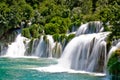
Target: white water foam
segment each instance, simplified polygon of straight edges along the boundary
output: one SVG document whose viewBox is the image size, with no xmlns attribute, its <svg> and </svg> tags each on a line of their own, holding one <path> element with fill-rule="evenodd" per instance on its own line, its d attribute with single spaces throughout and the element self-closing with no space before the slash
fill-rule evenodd
<svg viewBox="0 0 120 80">
<path fill-rule="evenodd" d="M 72 40 L 70 42 L 66 47 L 61 58 L 58 60 L 58 64 L 49 66 L 47 67 L 31 68 L 37 70 L 38 70 L 42 72 L 58 73 L 59 71 L 59 73 L 63 72 L 72 73 L 79 73 L 91 75 L 96 76 L 104 76 L 107 74 L 103 73 L 94 73 L 94 67 L 96 66 L 97 60 L 100 56 L 100 53 L 102 56 L 103 54 L 105 58 L 106 56 L 105 57 L 106 53 L 106 50 L 102 49 L 105 48 L 106 42 L 104 41 L 106 37 L 109 33 L 105 32 L 107 33 L 97 33 L 85 35 L 81 35 L 78 37 L 76 37 Z M 87 61 L 87 65 L 83 63 L 86 63 Z M 86 58 L 87 55 L 87 60 Z M 79 58 L 80 57 L 82 58 Z M 106 61 L 106 58 L 105 59 Z M 82 65 L 83 64 L 85 65 Z"/>
<path fill-rule="evenodd" d="M 80 71 L 79 69 L 79 71 L 71 69 L 65 68 L 62 66 L 58 64 L 57 65 L 53 65 L 46 67 L 33 68 L 29 68 L 32 69 L 37 70 L 43 72 L 56 73 L 63 73 L 61 72 L 72 73 L 77 74 L 78 73 L 90 75 L 95 76 L 106 76 L 106 74 L 102 73 L 96 73 L 92 72 Z"/>
<path fill-rule="evenodd" d="M 19 34 L 16 39 L 15 42 L 14 42 L 10 45 L 8 45 L 8 48 L 7 53 L 2 57 L 10 57 L 14 58 L 23 57 L 26 49 L 26 46 L 25 46 L 30 40 L 26 38 L 21 36 L 21 34 Z"/>
<path fill-rule="evenodd" d="M 2 58 L 27 58 L 25 59 L 30 58 L 34 58 L 32 59 L 36 58 L 40 58 L 36 56 L 0 56 Z"/>
</svg>

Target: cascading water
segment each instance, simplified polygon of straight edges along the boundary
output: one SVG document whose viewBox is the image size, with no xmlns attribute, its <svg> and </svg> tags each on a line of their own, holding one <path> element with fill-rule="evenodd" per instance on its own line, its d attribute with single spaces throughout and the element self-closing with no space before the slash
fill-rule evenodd
<svg viewBox="0 0 120 80">
<path fill-rule="evenodd" d="M 97 33 L 102 32 L 104 29 L 102 25 L 102 22 L 96 21 L 95 22 L 91 22 L 81 25 L 76 34 L 76 36 L 78 36 L 82 34 L 86 34 Z"/>
<path fill-rule="evenodd" d="M 8 45 L 7 47 L 7 44 L 1 43 L 0 43 L 0 56 L 2 56 L 6 53 Z"/>
<path fill-rule="evenodd" d="M 104 63 L 106 59 L 106 44 L 105 40 L 107 36 L 110 33 L 95 33 L 93 34 L 81 35 L 77 37 L 74 38 L 66 47 L 60 60 L 59 64 L 63 65 L 64 67 L 73 69 L 78 70 L 82 70 L 92 72 L 103 72 L 104 66 L 102 67 L 100 66 L 106 64 Z"/>
<path fill-rule="evenodd" d="M 62 45 L 61 44 L 56 42 L 52 52 L 52 56 L 56 58 L 59 58 L 61 56 L 62 52 Z M 64 46 L 63 45 L 63 47 L 64 47 Z"/>
<path fill-rule="evenodd" d="M 110 32 L 102 32 L 103 30 L 102 24 L 103 23 L 99 22 L 94 21 L 96 22 L 92 22 L 85 24 L 81 25 L 81 26 L 76 33 L 76 37 L 72 40 L 70 42 L 66 47 L 60 59 L 59 60 L 58 65 L 63 67 L 67 69 L 82 70 L 82 71 L 97 72 L 104 72 L 104 67 L 106 60 L 107 53 L 106 52 L 106 38 L 109 33 Z M 52 37 L 52 36 L 47 35 L 49 36 L 43 37 L 43 35 L 40 39 L 33 41 L 31 53 L 29 56 L 49 57 L 57 56 L 57 57 L 61 55 L 57 53 L 62 53 L 62 47 L 60 43 L 55 43 Z M 20 35 L 18 35 L 15 41 L 15 42 L 10 45 L 9 46 L 7 52 L 5 56 L 10 56 L 15 57 L 22 56 L 26 55 L 26 50 L 29 46 L 28 45 L 29 40 L 28 40 L 25 38 Z M 27 42 L 25 41 L 27 40 Z M 100 32 L 102 33 L 99 33 Z"/>
<path fill-rule="evenodd" d="M 26 38 L 22 36 L 20 35 L 22 34 L 18 34 L 18 36 L 16 38 L 15 42 L 11 43 L 12 44 L 8 45 L 8 48 L 4 47 L 3 48 L 1 43 L 0 50 L 0 54 L 1 56 L 10 57 L 19 57 L 30 56 L 45 57 L 54 57 L 59 58 L 62 52 L 62 47 L 61 49 L 62 45 L 60 43 L 56 45 L 56 44 L 53 39 L 51 35 L 43 36 L 42 35 L 40 39 L 31 39 L 31 40 Z"/>
<path fill-rule="evenodd" d="M 3 56 L 10 57 L 19 57 L 24 56 L 24 55 L 26 48 L 25 44 L 26 44 L 30 41 L 26 38 L 21 36 L 21 34 L 19 34 L 16 39 L 15 42 L 14 42 L 10 45 L 8 45 L 8 49 L 5 55 Z"/>
<path fill-rule="evenodd" d="M 101 26 L 101 22 L 98 22 L 94 21 L 96 22 L 92 22 L 85 24 L 81 25 L 81 26 L 78 30 L 76 34 L 76 37 L 71 40 L 65 48 L 60 59 L 58 60 L 58 64 L 43 68 L 38 68 L 38 70 L 42 71 L 53 72 L 74 72 L 74 70 L 78 72 L 79 71 L 81 72 L 79 73 L 95 72 L 100 73 L 104 73 L 107 56 L 106 43 L 107 34 L 108 36 L 109 32 L 100 32 L 104 30 L 105 29 Z M 92 26 L 90 25 L 88 24 L 92 24 Z M 93 29 L 92 27 L 93 25 Z M 72 71 L 71 70 L 72 68 Z"/>
<path fill-rule="evenodd" d="M 42 55 L 44 52 L 45 47 L 44 46 L 43 37 L 43 35 L 40 39 L 39 43 L 35 51 L 35 54 L 32 55 L 38 56 L 42 56 Z"/>
<path fill-rule="evenodd" d="M 35 51 L 35 53 L 33 53 L 33 55 L 41 57 L 52 57 L 52 50 L 54 46 L 54 41 L 52 37 L 52 36 L 47 35 L 46 37 L 47 37 L 44 41 L 43 36 L 41 37 L 38 45 Z"/>
<path fill-rule="evenodd" d="M 120 42 L 117 42 L 115 46 L 115 44 L 113 44 L 110 50 L 108 55 L 108 59 L 109 59 L 114 51 L 120 48 Z"/>
<path fill-rule="evenodd" d="M 54 41 L 51 35 L 46 35 L 48 36 L 41 36 L 41 37 L 37 46 L 35 50 L 34 51 L 32 50 L 32 56 L 46 57 L 52 57 L 59 58 L 62 52 L 62 45 L 59 43 L 54 42 Z M 35 48 L 31 48 L 33 49 Z M 33 45 L 34 45 L 34 44 L 33 43 Z"/>
<path fill-rule="evenodd" d="M 104 72 L 104 68 L 106 60 L 107 53 L 106 52 L 106 38 L 109 33 L 110 32 L 102 32 L 100 31 L 104 31 L 103 30 L 102 24 L 103 23 L 95 21 L 97 22 L 92 22 L 85 24 L 82 25 L 78 30 L 76 34 L 77 38 L 76 36 L 66 47 L 60 60 L 59 64 L 63 65 L 65 67 L 77 70 L 80 70 L 92 72 Z M 97 33 L 99 32 L 101 32 L 101 33 Z M 91 33 L 93 34 L 90 34 Z"/>
</svg>

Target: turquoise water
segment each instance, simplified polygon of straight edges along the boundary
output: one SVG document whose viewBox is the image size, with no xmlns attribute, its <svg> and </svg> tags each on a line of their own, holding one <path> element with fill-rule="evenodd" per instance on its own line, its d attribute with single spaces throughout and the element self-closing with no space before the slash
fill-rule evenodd
<svg viewBox="0 0 120 80">
<path fill-rule="evenodd" d="M 41 72 L 36 70 L 30 69 L 28 68 L 34 68 L 48 66 L 52 64 L 57 64 L 57 61 L 53 59 L 45 59 L 33 58 L 35 59 L 31 58 L 12 58 L 14 59 L 10 58 L 0 58 L 0 80 L 105 80 L 104 77 L 100 77 L 88 75 L 77 73 L 79 74 L 67 73 L 55 73 Z"/>
</svg>

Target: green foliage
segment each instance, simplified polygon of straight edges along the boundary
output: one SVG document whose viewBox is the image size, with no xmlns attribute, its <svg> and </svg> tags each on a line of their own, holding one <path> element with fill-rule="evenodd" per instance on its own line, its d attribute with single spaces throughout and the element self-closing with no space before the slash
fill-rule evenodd
<svg viewBox="0 0 120 80">
<path fill-rule="evenodd" d="M 33 9 L 30 5 L 26 4 L 21 6 L 23 8 L 21 13 L 23 18 L 23 19 L 27 20 L 31 19 L 34 15 Z"/>
<path fill-rule="evenodd" d="M 29 27 L 30 33 L 33 38 L 38 38 L 40 36 L 39 31 L 40 30 L 38 25 L 36 24 L 34 24 Z"/>
<path fill-rule="evenodd" d="M 29 28 L 24 28 L 22 31 L 22 35 L 28 38 L 32 38 L 31 37 L 30 33 Z"/>
<path fill-rule="evenodd" d="M 70 15 L 70 10 L 69 9 L 65 9 L 62 13 L 62 17 L 65 18 L 69 17 Z"/>
<path fill-rule="evenodd" d="M 43 33 L 43 29 L 45 32 L 45 34 L 55 34 L 60 33 L 58 34 L 63 34 L 67 33 L 68 30 L 71 31 L 73 26 L 76 28 L 80 26 L 82 22 L 83 23 L 93 21 L 101 21 L 105 27 L 105 31 L 110 31 L 112 32 L 111 37 L 116 39 L 120 38 L 120 30 L 119 26 L 120 20 L 120 1 L 118 0 L 77 0 L 0 0 L 0 34 L 1 32 L 0 37 L 12 29 L 19 28 L 22 21 L 30 21 L 32 22 L 32 26 L 31 25 L 29 29 L 30 31 L 31 37 L 37 38 L 39 35 L 37 35 Z M 37 23 L 38 27 L 34 26 L 33 25 Z M 109 22 L 109 25 L 107 25 L 105 24 Z M 110 29 L 108 26 L 111 26 Z M 37 31 L 36 27 L 37 28 L 39 29 Z M 35 27 L 35 29 L 33 28 Z"/>
<path fill-rule="evenodd" d="M 55 25 L 58 27 L 59 31 L 60 34 L 65 33 L 67 33 L 68 27 L 69 25 L 70 27 L 71 21 L 69 18 L 67 18 L 55 17 L 53 18 L 52 18 L 50 22 L 54 24 L 58 24 L 59 25 Z"/>
<path fill-rule="evenodd" d="M 75 36 L 75 34 L 70 34 L 67 38 L 67 42 L 71 41 Z"/>
<path fill-rule="evenodd" d="M 97 5 L 99 10 L 96 11 L 97 14 L 98 12 L 99 18 L 103 23 L 104 27 L 105 25 L 105 30 L 108 31 L 108 30 L 112 32 L 111 35 L 111 39 L 119 39 L 120 37 L 119 38 L 120 31 L 119 24 L 120 26 L 119 22 L 120 22 L 119 18 L 120 16 L 120 8 L 119 10 L 120 6 L 120 4 L 119 6 L 120 1 L 116 0 L 105 0 L 104 4 L 103 1 L 102 0 L 98 0 L 98 1 Z M 108 25 L 105 24 L 108 23 L 109 21 L 109 25 L 111 27 L 107 27 Z M 103 3 L 103 6 L 100 5 L 102 5 Z"/>
<path fill-rule="evenodd" d="M 65 45 L 63 46 L 67 45 L 68 42 L 72 40 L 75 36 L 75 34 L 71 34 L 67 36 L 68 35 L 62 34 L 54 34 L 53 37 L 54 41 L 57 42 L 61 42 L 61 44 Z"/>
<path fill-rule="evenodd" d="M 22 35 L 28 38 L 32 37 L 35 38 L 39 38 L 40 37 L 40 33 L 42 33 L 43 29 L 38 25 L 36 24 L 31 25 L 30 27 L 22 29 Z"/>
<path fill-rule="evenodd" d="M 67 39 L 67 36 L 65 34 L 61 34 L 60 37 L 60 41 L 62 42 Z"/>
<path fill-rule="evenodd" d="M 53 37 L 54 41 L 57 42 L 62 42 L 67 39 L 67 36 L 64 34 L 54 34 Z"/>
<path fill-rule="evenodd" d="M 54 33 L 53 38 L 55 42 L 59 42 L 60 40 L 60 35 L 59 34 L 55 34 Z"/>
<path fill-rule="evenodd" d="M 60 26 L 56 23 L 57 24 L 49 23 L 45 25 L 45 29 L 44 29 L 46 34 L 51 34 L 51 35 L 56 33 L 60 33 L 59 32 L 58 26 Z"/>
<path fill-rule="evenodd" d="M 119 49 L 114 52 L 112 54 L 107 64 L 107 66 L 109 73 L 115 75 L 119 75 L 120 77 L 120 49 Z"/>
<path fill-rule="evenodd" d="M 25 0 L 16 0 L 18 1 L 13 0 L 9 1 L 5 0 L 4 1 L 2 0 L 0 3 L 0 27 L 2 27 L 0 31 L 0 33 L 3 33 L 1 34 L 0 35 L 1 36 L 6 34 L 4 33 L 6 33 L 12 30 L 12 29 L 19 28 L 20 28 L 20 25 L 19 25 L 22 20 L 25 19 L 23 20 L 30 19 L 32 17 L 33 13 L 33 9 L 27 4 L 26 4 Z"/>
</svg>

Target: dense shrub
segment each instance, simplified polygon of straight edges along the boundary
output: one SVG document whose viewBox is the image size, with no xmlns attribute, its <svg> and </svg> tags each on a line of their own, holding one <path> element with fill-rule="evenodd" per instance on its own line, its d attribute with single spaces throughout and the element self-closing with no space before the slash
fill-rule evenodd
<svg viewBox="0 0 120 80">
<path fill-rule="evenodd" d="M 49 23 L 45 25 L 45 29 L 44 29 L 46 34 L 51 34 L 52 35 L 56 33 L 59 33 L 59 29 L 58 26 L 60 25 L 57 24 Z"/>
</svg>

